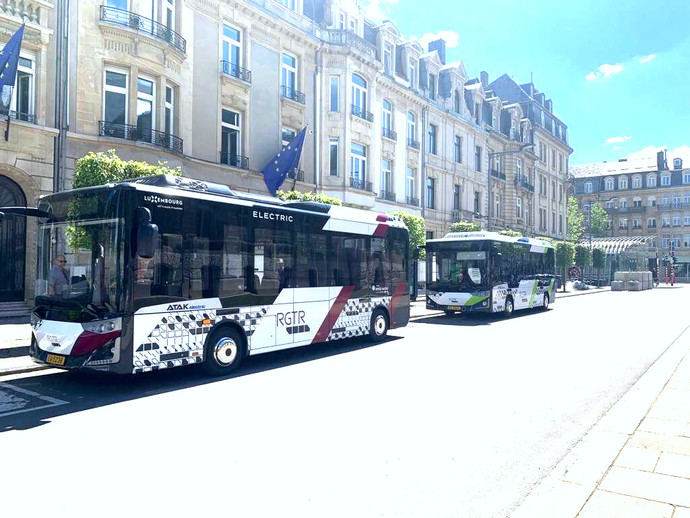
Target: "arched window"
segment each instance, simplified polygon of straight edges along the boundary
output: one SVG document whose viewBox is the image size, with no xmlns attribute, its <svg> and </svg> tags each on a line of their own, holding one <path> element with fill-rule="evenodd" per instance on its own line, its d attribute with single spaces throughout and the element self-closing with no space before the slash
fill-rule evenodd
<svg viewBox="0 0 690 518">
<path fill-rule="evenodd" d="M 613 178 L 606 178 L 605 181 L 605 190 L 610 191 L 614 190 L 614 182 Z"/>
<path fill-rule="evenodd" d="M 647 187 L 656 187 L 657 183 L 657 178 L 655 173 L 651 173 L 647 175 Z"/>
<path fill-rule="evenodd" d="M 639 175 L 634 175 L 632 181 L 632 188 L 634 189 L 638 189 L 642 187 L 642 177 Z"/>
<path fill-rule="evenodd" d="M 584 192 L 587 193 L 592 193 L 592 183 L 591 181 L 587 181 L 584 185 Z"/>
<path fill-rule="evenodd" d="M 367 107 L 367 81 L 357 74 L 352 74 L 352 113 L 357 116 L 362 117 L 366 117 Z"/>
<path fill-rule="evenodd" d="M 626 176 L 620 176 L 618 179 L 618 186 L 619 190 L 624 190 L 628 188 L 628 177 Z"/>
</svg>

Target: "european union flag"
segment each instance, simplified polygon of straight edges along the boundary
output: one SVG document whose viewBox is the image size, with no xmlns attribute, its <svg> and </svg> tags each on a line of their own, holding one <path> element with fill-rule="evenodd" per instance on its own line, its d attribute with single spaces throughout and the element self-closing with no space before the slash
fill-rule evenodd
<svg viewBox="0 0 690 518">
<path fill-rule="evenodd" d="M 24 32 L 24 27 L 23 23 L 19 28 L 6 43 L 0 55 L 0 91 L 4 90 L 6 86 L 13 87 L 15 82 L 19 56 Z"/>
<path fill-rule="evenodd" d="M 262 171 L 266 185 L 270 193 L 275 196 L 276 192 L 284 181 L 288 173 L 298 167 L 307 127 L 305 127 L 297 134 L 293 140 L 283 147 L 281 151 L 264 167 Z"/>
</svg>

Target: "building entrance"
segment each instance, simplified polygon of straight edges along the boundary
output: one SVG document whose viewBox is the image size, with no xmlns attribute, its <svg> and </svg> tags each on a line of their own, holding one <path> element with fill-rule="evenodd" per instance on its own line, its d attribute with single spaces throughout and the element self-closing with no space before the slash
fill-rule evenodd
<svg viewBox="0 0 690 518">
<path fill-rule="evenodd" d="M 22 216 L 13 216 L 9 215 L 0 220 L 0 302 L 24 300 L 24 284 L 26 249 L 26 218 Z M 15 182 L 4 176 L 0 175 L 0 206 L 26 206 L 26 198 L 21 188 Z"/>
</svg>

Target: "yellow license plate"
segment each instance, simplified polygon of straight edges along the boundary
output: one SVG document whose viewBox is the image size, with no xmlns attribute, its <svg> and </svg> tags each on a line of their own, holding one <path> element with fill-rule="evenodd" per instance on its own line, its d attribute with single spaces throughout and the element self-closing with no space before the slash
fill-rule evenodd
<svg viewBox="0 0 690 518">
<path fill-rule="evenodd" d="M 65 364 L 65 360 L 66 358 L 64 356 L 52 354 L 48 354 L 46 358 L 46 363 L 62 366 Z"/>
<path fill-rule="evenodd" d="M 449 307 L 448 305 L 448 310 L 460 311 L 462 310 L 462 306 L 450 305 Z"/>
</svg>

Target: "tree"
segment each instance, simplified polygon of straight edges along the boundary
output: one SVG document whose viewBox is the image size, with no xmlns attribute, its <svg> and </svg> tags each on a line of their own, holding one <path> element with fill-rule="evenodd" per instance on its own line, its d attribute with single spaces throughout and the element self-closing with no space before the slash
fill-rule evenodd
<svg viewBox="0 0 690 518">
<path fill-rule="evenodd" d="M 575 246 L 575 263 L 581 270 L 581 275 L 584 276 L 584 268 L 590 265 L 591 261 L 591 252 L 589 248 L 584 245 L 579 244 Z M 580 280 L 584 280 L 583 278 Z"/>
<path fill-rule="evenodd" d="M 523 233 L 520 233 L 522 232 L 507 228 L 506 229 L 500 230 L 498 231 L 498 235 L 499 234 L 511 237 L 523 237 Z"/>
<path fill-rule="evenodd" d="M 574 242 L 578 242 L 584 232 L 584 216 L 578 207 L 578 203 L 575 197 L 570 197 L 568 200 L 568 220 L 567 224 L 568 228 L 568 240 Z"/>
<path fill-rule="evenodd" d="M 311 191 L 306 192 L 296 191 L 288 191 L 278 190 L 276 194 L 281 200 L 290 201 L 310 201 L 323 203 L 331 205 L 336 205 L 338 206 L 342 205 L 342 201 L 336 198 L 324 194 Z"/>
<path fill-rule="evenodd" d="M 594 248 L 592 251 L 592 265 L 597 271 L 597 286 L 599 286 L 600 272 L 605 266 L 606 255 L 604 250 L 600 248 Z"/>
<path fill-rule="evenodd" d="M 449 228 L 449 232 L 464 232 L 479 231 L 481 228 L 479 224 L 475 222 L 466 221 L 462 220 L 452 223 Z"/>
<path fill-rule="evenodd" d="M 125 161 L 116 155 L 114 149 L 104 152 L 90 152 L 77 160 L 73 183 L 73 188 L 91 187 L 113 182 L 118 182 L 145 176 L 165 174 L 180 176 L 182 171 L 179 167 L 171 168 L 163 163 L 155 165 L 140 161 Z"/>
<path fill-rule="evenodd" d="M 575 256 L 575 248 L 573 244 L 569 242 L 564 241 L 556 243 L 556 265 L 562 273 L 562 283 L 563 291 L 565 291 L 565 286 L 567 278 L 567 269 L 573 264 Z"/>
<path fill-rule="evenodd" d="M 593 237 L 603 237 L 607 236 L 608 215 L 599 202 L 593 203 L 590 208 L 590 232 Z"/>
<path fill-rule="evenodd" d="M 422 217 L 414 215 L 401 211 L 397 211 L 393 213 L 393 215 L 400 218 L 407 227 L 409 232 L 410 258 L 415 257 L 415 253 L 419 246 L 425 245 L 426 235 L 425 221 Z M 424 258 L 424 251 L 423 248 L 420 252 L 419 258 Z"/>
</svg>

